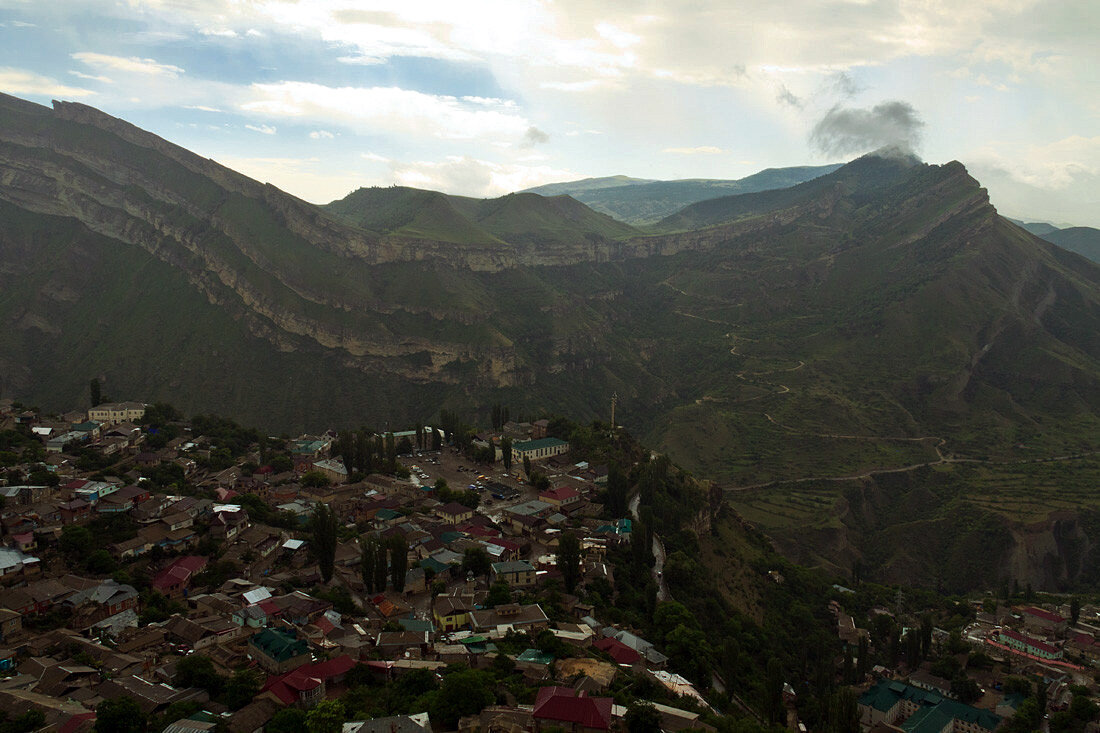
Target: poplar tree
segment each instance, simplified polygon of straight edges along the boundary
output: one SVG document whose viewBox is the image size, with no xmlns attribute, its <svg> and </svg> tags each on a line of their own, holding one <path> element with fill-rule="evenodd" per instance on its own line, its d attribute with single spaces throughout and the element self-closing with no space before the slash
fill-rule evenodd
<svg viewBox="0 0 1100 733">
<path fill-rule="evenodd" d="M 334 562 L 337 540 L 337 522 L 335 512 L 325 504 L 317 501 L 312 514 L 312 528 L 314 548 L 317 555 L 323 581 L 327 583 L 331 579 L 334 569 Z"/>
</svg>

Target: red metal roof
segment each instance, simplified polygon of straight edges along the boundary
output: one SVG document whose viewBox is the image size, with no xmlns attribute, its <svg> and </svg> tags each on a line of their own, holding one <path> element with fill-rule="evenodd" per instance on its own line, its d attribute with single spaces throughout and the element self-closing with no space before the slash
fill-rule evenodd
<svg viewBox="0 0 1100 733">
<path fill-rule="evenodd" d="M 157 574 L 151 584 L 155 588 L 160 588 L 178 581 L 188 581 L 192 575 L 202 570 L 207 564 L 207 558 L 200 556 L 187 556 L 178 558 Z"/>
<path fill-rule="evenodd" d="M 1056 654 L 1061 650 L 1056 647 L 1039 640 L 1027 636 L 1011 629 L 1002 629 L 1001 634 L 1017 641 L 1035 648 L 1052 654 Z"/>
<path fill-rule="evenodd" d="M 570 487 L 567 486 L 554 489 L 540 493 L 539 498 L 546 497 L 560 502 L 580 495 L 578 491 Z"/>
<path fill-rule="evenodd" d="M 269 677 L 262 688 L 263 691 L 270 691 L 287 705 L 295 704 L 299 698 L 299 692 L 311 690 L 348 671 L 355 666 L 355 662 L 348 654 L 336 658 L 313 664 L 304 665 L 290 672 L 281 675 Z"/>
<path fill-rule="evenodd" d="M 608 654 L 619 664 L 631 665 L 640 660 L 641 656 L 638 652 L 614 638 L 602 638 L 593 643 L 594 647 Z"/>
<path fill-rule="evenodd" d="M 534 718 L 579 724 L 583 727 L 604 730 L 608 730 L 611 724 L 613 699 L 609 698 L 600 698 L 583 696 L 577 697 L 571 688 L 557 687 L 543 687 L 539 689 L 534 709 Z"/>
<path fill-rule="evenodd" d="M 1028 607 L 1023 609 L 1023 613 L 1054 623 L 1061 623 L 1065 621 L 1065 618 L 1056 613 L 1051 612 L 1037 607 Z"/>
</svg>

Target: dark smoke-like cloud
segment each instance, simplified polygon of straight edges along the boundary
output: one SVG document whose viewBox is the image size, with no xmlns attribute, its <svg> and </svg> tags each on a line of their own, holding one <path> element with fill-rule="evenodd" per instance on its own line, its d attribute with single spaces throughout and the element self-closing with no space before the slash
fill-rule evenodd
<svg viewBox="0 0 1100 733">
<path fill-rule="evenodd" d="M 522 147 L 534 147 L 535 145 L 542 144 L 549 142 L 550 138 L 549 134 L 531 125 L 524 136 Z"/>
<path fill-rule="evenodd" d="M 811 146 L 824 154 L 833 155 L 859 154 L 884 148 L 894 149 L 906 153 L 914 153 L 919 146 L 924 123 L 914 108 L 905 101 L 889 101 L 877 105 L 870 109 L 845 108 L 838 105 L 829 110 L 822 119 L 815 124 L 809 139 Z"/>
<path fill-rule="evenodd" d="M 804 105 L 804 101 L 788 89 L 785 85 L 781 85 L 777 94 L 777 101 L 797 109 L 803 109 Z"/>
</svg>

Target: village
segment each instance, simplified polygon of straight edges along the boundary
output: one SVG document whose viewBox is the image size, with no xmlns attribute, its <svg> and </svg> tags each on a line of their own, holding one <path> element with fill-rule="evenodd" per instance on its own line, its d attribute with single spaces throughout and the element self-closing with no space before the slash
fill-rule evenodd
<svg viewBox="0 0 1100 733">
<path fill-rule="evenodd" d="M 283 709 L 304 710 L 356 687 L 436 672 L 459 663 L 475 669 L 506 669 L 533 700 L 497 699 L 445 724 L 424 714 L 346 723 L 345 731 L 459 729 L 539 730 L 548 726 L 591 731 L 619 728 L 628 711 L 604 694 L 618 676 L 644 680 L 657 694 L 653 703 L 664 729 L 702 728 L 703 698 L 685 678 L 666 670 L 667 658 L 641 636 L 594 618 L 594 608 L 565 587 L 608 588 L 614 581 L 607 550 L 630 540 L 632 520 L 625 516 L 608 518 L 596 498 L 608 468 L 571 460 L 569 443 L 547 435 L 547 421 L 503 424 L 496 435 L 478 435 L 476 448 L 496 450 L 493 462 L 477 464 L 443 443 L 447 435 L 428 426 L 385 436 L 401 451 L 394 475 L 355 475 L 332 452 L 337 434 L 297 436 L 260 454 L 255 449 L 220 471 L 208 467 L 221 446 L 177 420 L 178 438 L 155 440 L 143 425 L 144 404 L 106 403 L 85 413 L 45 416 L 0 402 L 0 428 L 37 440 L 5 446 L 7 486 L 1 486 L 3 543 L 0 556 L 0 707 L 12 718 L 38 711 L 51 730 L 91 730 L 102 702 L 132 698 L 147 719 L 169 724 L 164 730 L 262 731 Z M 324 579 L 308 524 L 318 506 L 330 509 L 339 523 L 331 578 Z M 227 703 L 195 680 L 195 659 L 210 673 L 243 684 L 247 695 Z M 574 577 L 565 578 L 558 561 L 564 534 L 575 538 Z M 373 576 L 365 579 L 364 558 L 368 537 Z"/>
<path fill-rule="evenodd" d="M 371 437 L 388 472 L 361 472 L 352 435 L 333 433 L 252 440 L 223 423 L 193 425 L 157 407 L 133 402 L 100 404 L 86 412 L 48 416 L 5 400 L 0 405 L 4 486 L 0 484 L 0 707 L 19 730 L 91 731 L 104 710 L 126 710 L 165 732 L 304 730 L 305 713 L 338 703 L 344 733 L 445 730 L 510 732 L 711 729 L 709 693 L 669 668 L 669 658 L 636 628 L 610 622 L 597 607 L 616 584 L 610 554 L 631 543 L 636 516 L 613 516 L 605 503 L 609 467 L 580 460 L 547 419 L 516 423 L 494 415 L 495 430 L 478 432 L 462 451 L 446 429 L 429 426 Z M 950 633 L 924 621 L 919 628 L 881 603 L 862 616 L 863 629 L 849 613 L 857 591 L 836 584 L 827 610 L 836 622 L 837 677 L 857 690 L 859 729 L 881 733 L 981 733 L 1001 729 L 1037 694 L 1043 701 L 1035 727 L 1056 733 L 1077 729 L 1050 725 L 1089 704 L 1100 659 L 1100 612 L 1073 601 L 1047 608 L 974 599 L 969 624 Z M 434 709 L 378 716 L 378 689 L 438 690 Z M 800 731 L 794 686 L 783 684 L 788 728 Z M 459 668 L 487 676 L 448 692 Z M 334 522 L 333 547 L 314 527 L 327 516 Z M 651 571 L 667 600 L 659 563 Z M 643 692 L 622 705 L 624 688 Z M 896 663 L 871 665 L 872 653 Z"/>
</svg>

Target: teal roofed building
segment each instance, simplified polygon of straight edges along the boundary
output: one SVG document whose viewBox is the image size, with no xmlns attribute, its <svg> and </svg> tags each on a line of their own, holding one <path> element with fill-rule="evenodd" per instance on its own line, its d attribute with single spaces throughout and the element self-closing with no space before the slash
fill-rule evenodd
<svg viewBox="0 0 1100 733">
<path fill-rule="evenodd" d="M 548 665 L 554 661 L 555 657 L 551 654 L 543 652 L 538 649 L 529 648 L 516 657 L 516 662 L 524 662 L 543 665 Z"/>
<path fill-rule="evenodd" d="M 894 680 L 882 680 L 859 697 L 859 705 L 861 725 L 865 731 L 880 723 L 898 727 L 907 733 L 988 733 L 996 729 L 1003 718 L 991 711 L 973 707 L 933 692 Z"/>
<path fill-rule="evenodd" d="M 512 443 L 513 463 L 521 463 L 525 457 L 532 461 L 541 460 L 565 453 L 569 450 L 569 443 L 559 439 L 550 437 Z"/>
<path fill-rule="evenodd" d="M 309 644 L 305 641 L 297 638 L 295 634 L 280 629 L 268 628 L 250 638 L 248 644 L 248 655 L 260 665 L 263 669 L 272 674 L 282 674 L 312 661 Z"/>
</svg>

